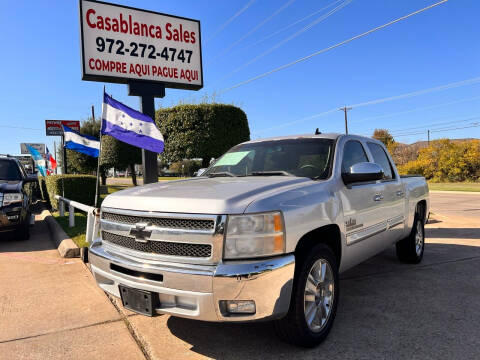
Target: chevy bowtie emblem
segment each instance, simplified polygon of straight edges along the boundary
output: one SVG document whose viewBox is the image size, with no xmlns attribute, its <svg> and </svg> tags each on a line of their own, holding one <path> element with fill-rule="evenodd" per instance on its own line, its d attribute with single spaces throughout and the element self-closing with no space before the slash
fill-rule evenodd
<svg viewBox="0 0 480 360">
<path fill-rule="evenodd" d="M 136 222 L 135 227 L 132 227 L 129 234 L 135 237 L 135 241 L 143 243 L 147 243 L 151 235 L 152 231 L 145 230 L 147 226 L 151 225 L 147 223 L 137 223 Z"/>
</svg>

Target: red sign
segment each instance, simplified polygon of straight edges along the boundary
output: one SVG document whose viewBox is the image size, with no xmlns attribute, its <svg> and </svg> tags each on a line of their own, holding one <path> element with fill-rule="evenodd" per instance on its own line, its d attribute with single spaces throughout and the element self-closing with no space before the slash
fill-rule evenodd
<svg viewBox="0 0 480 360">
<path fill-rule="evenodd" d="M 49 136 L 62 136 L 63 134 L 62 125 L 70 127 L 71 129 L 76 131 L 80 131 L 80 121 L 76 120 L 45 120 L 46 124 L 46 135 Z"/>
</svg>

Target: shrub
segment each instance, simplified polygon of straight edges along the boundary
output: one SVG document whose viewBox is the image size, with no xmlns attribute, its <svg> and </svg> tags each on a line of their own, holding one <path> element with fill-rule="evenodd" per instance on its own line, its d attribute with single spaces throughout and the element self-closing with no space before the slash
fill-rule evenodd
<svg viewBox="0 0 480 360">
<path fill-rule="evenodd" d="M 193 160 L 184 160 L 182 161 L 174 162 L 170 165 L 169 170 L 172 173 L 189 176 L 193 176 L 193 174 L 201 168 L 201 161 Z M 183 169 L 182 167 L 183 164 Z"/>
<path fill-rule="evenodd" d="M 55 198 L 55 195 L 60 195 L 72 200 L 88 205 L 93 206 L 96 187 L 96 177 L 89 175 L 70 175 L 51 175 L 46 178 L 45 182 L 51 206 L 55 209 L 58 209 L 58 202 Z"/>
<path fill-rule="evenodd" d="M 184 159 L 203 158 L 203 168 L 208 165 L 211 158 L 217 158 L 235 145 L 250 139 L 250 131 L 246 114 L 239 107 L 223 104 L 201 104 L 197 105 L 181 105 L 156 111 L 156 123 L 165 138 L 165 149 L 161 159 L 168 162 L 176 162 Z"/>
</svg>

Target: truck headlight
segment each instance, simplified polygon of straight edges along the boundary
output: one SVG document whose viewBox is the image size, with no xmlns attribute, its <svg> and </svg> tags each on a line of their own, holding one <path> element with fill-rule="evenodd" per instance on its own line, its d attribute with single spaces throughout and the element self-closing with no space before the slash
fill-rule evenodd
<svg viewBox="0 0 480 360">
<path fill-rule="evenodd" d="M 227 231 L 225 239 L 224 256 L 225 259 L 234 259 L 270 256 L 285 253 L 285 235 L 283 218 L 281 212 L 270 212 L 268 213 L 245 215 L 228 215 Z"/>
<path fill-rule="evenodd" d="M 22 202 L 23 201 L 23 197 L 21 193 L 5 193 L 3 197 L 3 206 L 6 206 L 11 204 L 14 203 Z"/>
</svg>

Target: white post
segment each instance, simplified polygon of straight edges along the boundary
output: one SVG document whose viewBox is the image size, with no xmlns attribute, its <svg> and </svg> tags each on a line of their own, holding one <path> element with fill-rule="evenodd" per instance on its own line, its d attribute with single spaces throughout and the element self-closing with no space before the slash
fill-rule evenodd
<svg viewBox="0 0 480 360">
<path fill-rule="evenodd" d="M 87 212 L 87 216 L 86 235 L 86 242 L 89 244 L 91 244 L 93 239 L 93 230 L 95 218 L 95 216 L 92 211 L 88 211 L 90 212 Z"/>
<path fill-rule="evenodd" d="M 69 227 L 71 227 L 71 228 L 75 226 L 74 209 L 73 205 L 69 205 Z"/>
<path fill-rule="evenodd" d="M 59 208 L 60 216 L 63 217 L 65 212 L 65 205 L 63 201 L 63 199 L 58 199 L 59 204 Z"/>
</svg>

